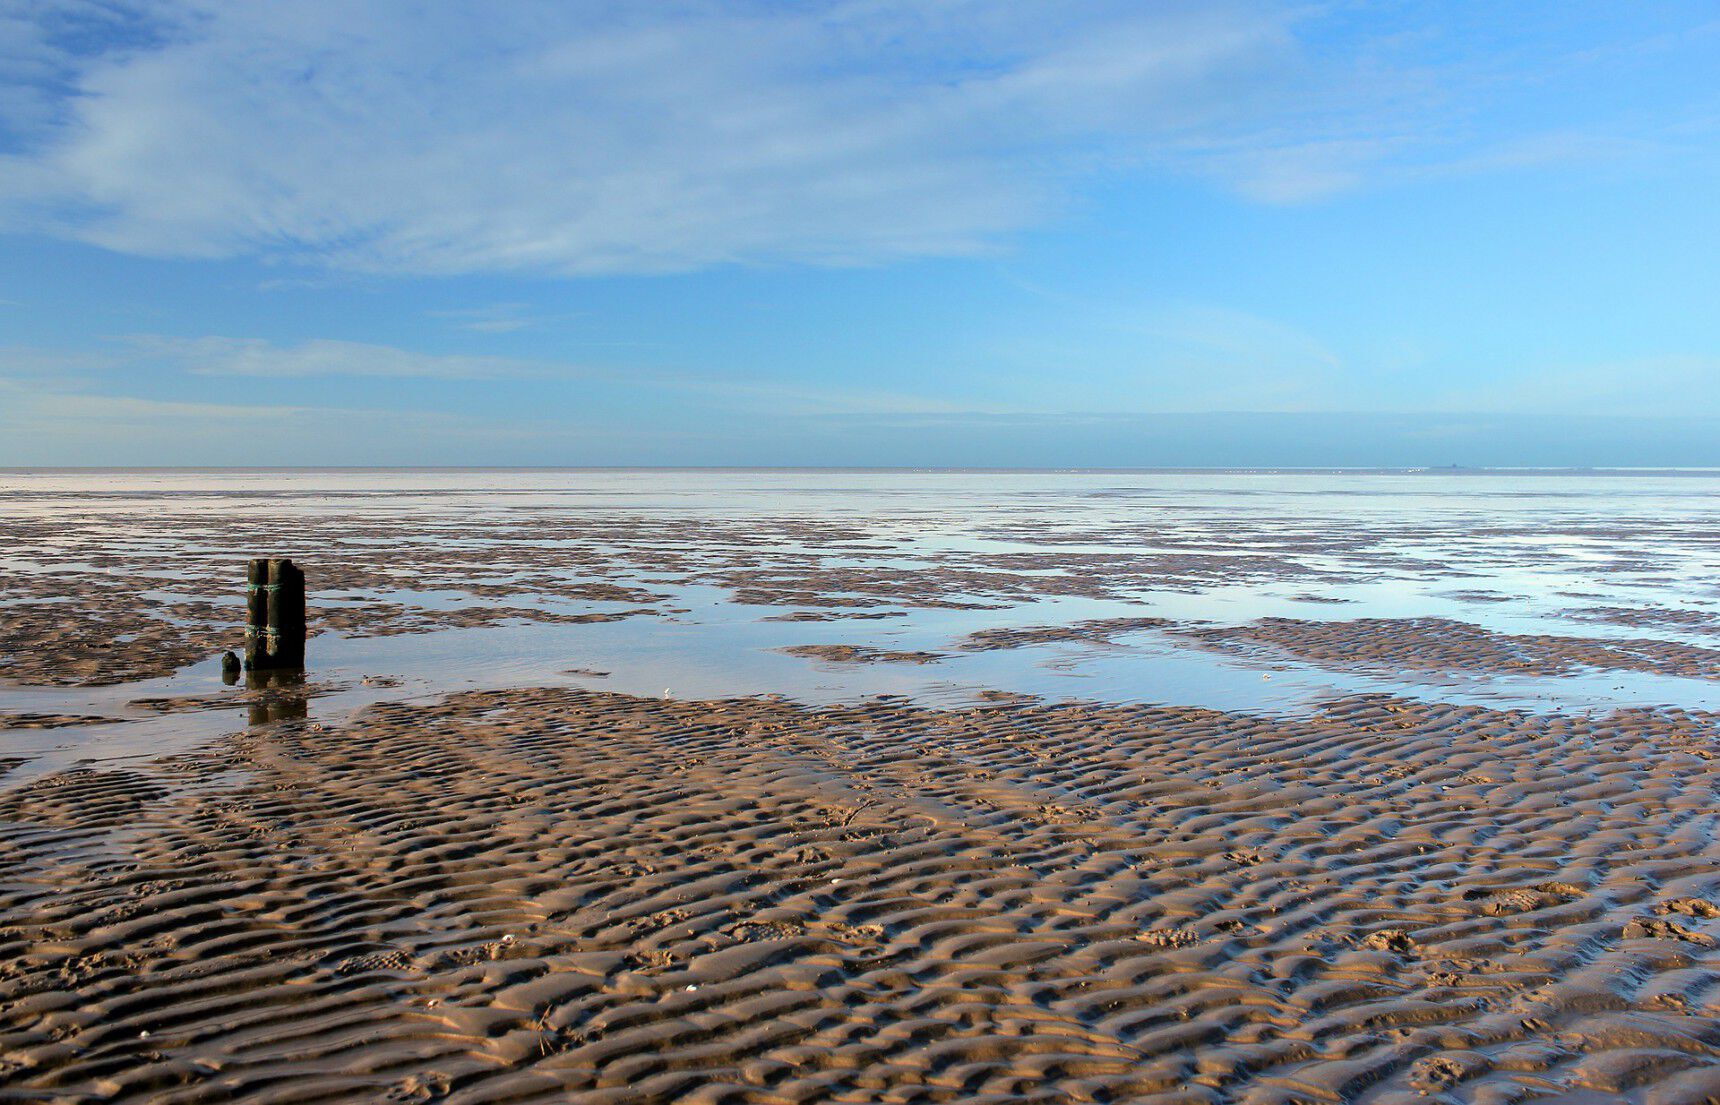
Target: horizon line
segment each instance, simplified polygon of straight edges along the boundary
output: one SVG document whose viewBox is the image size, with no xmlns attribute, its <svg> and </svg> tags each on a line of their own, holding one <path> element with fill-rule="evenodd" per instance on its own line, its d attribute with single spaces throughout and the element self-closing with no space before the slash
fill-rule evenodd
<svg viewBox="0 0 1720 1105">
<path fill-rule="evenodd" d="M 154 473 L 423 472 L 838 472 L 877 473 L 1019 473 L 1052 474 L 1158 473 L 1162 474 L 1247 473 L 1458 475 L 1515 474 L 1619 476 L 1656 475 L 1720 476 L 1720 466 L 1596 466 L 1574 465 L 1509 466 L 1489 465 L 1207 465 L 1092 466 L 808 465 L 471 465 L 385 464 L 367 465 L 0 465 L 0 474 L 83 473 Z"/>
</svg>

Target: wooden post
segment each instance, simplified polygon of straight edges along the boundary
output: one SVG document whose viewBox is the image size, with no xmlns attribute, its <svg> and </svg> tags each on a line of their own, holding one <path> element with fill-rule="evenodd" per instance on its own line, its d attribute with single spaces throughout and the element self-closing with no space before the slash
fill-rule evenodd
<svg viewBox="0 0 1720 1105">
<path fill-rule="evenodd" d="M 247 567 L 247 599 L 246 666 L 249 670 L 302 669 L 304 665 L 306 618 L 304 575 L 288 558 L 251 559 Z"/>
<path fill-rule="evenodd" d="M 261 670 L 269 667 L 266 649 L 268 563 L 266 559 L 251 559 L 247 565 L 247 621 L 245 639 L 245 667 L 249 670 Z"/>
<path fill-rule="evenodd" d="M 306 603 L 304 573 L 289 559 L 270 559 L 269 564 L 269 577 L 274 589 L 269 592 L 268 612 L 271 652 L 275 659 L 274 668 L 303 669 L 305 657 Z"/>
</svg>

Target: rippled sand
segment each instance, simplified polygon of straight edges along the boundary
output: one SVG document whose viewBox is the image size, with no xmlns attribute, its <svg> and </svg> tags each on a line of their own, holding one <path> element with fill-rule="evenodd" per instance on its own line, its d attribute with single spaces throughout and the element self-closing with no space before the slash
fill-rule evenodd
<svg viewBox="0 0 1720 1105">
<path fill-rule="evenodd" d="M 288 722 L 137 772 L 67 772 L 0 798 L 0 842 L 8 865 L 0 907 L 0 1056 L 12 1100 L 204 1100 L 701 1101 L 949 1100 L 1338 1101 L 1513 1100 L 1588 1089 L 1591 1100 L 1710 1101 L 1720 1090 L 1715 1013 L 1720 876 L 1716 873 L 1714 717 L 1665 710 L 1572 720 L 1379 698 L 1343 700 L 1297 722 L 1179 708 L 1023 705 L 950 712 L 886 703 L 823 710 L 762 701 L 680 702 L 561 690 L 468 693 L 433 707 L 378 707 L 338 728 Z"/>
</svg>

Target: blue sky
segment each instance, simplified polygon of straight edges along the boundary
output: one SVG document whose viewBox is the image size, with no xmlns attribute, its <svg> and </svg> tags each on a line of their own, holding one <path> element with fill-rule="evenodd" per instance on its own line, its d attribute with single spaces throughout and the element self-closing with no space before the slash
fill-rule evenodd
<svg viewBox="0 0 1720 1105">
<path fill-rule="evenodd" d="M 1711 3 L 982 3 L 957 0 L 743 3 L 150 3 L 0 0 L 0 464 L 187 464 L 1720 465 L 1720 11 Z"/>
</svg>

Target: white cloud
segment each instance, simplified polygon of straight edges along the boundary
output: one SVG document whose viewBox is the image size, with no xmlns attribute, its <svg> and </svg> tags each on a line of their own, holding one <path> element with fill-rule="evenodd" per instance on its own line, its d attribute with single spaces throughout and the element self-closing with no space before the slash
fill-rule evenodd
<svg viewBox="0 0 1720 1105">
<path fill-rule="evenodd" d="M 557 0 L 421 5 L 402 0 L 298 0 L 291 4 L 214 0 L 46 4 L 38 18 L 0 18 L 0 112 L 14 117 L 10 140 L 0 132 L 0 223 L 156 257 L 261 256 L 361 272 L 450 273 L 511 270 L 571 274 L 672 271 L 732 262 L 872 263 L 902 257 L 974 253 L 1056 209 L 1074 177 L 1123 164 L 1209 175 L 1266 202 L 1301 201 L 1353 186 L 1411 141 L 1395 111 L 1425 99 L 1426 83 L 1342 58 L 1312 57 L 1297 32 L 1323 10 L 1270 0 L 1002 4 L 993 0 L 827 0 L 790 6 L 739 0 L 625 6 Z"/>
<path fill-rule="evenodd" d="M 1448 171 L 1495 171 L 1670 141 L 1676 120 L 1649 137 L 1609 134 L 1581 108 L 1611 56 L 1675 35 L 1621 18 L 1610 53 L 1558 44 L 1562 17 L 1550 12 L 1532 26 L 1502 10 L 1491 22 L 1506 72 L 1486 68 L 1487 49 L 1453 49 L 1465 26 L 1444 29 L 1411 9 L 1370 11 L 1281 0 L 1087 0 L 1081 3 L 980 0 L 815 0 L 793 5 L 737 0 L 618 6 L 589 0 L 414 3 L 409 0 L 62 0 L 0 13 L 0 227 L 44 232 L 153 257 L 257 256 L 352 272 L 442 274 L 495 270 L 572 274 L 675 271 L 733 262 L 863 263 L 978 252 L 1055 211 L 1082 177 L 1123 167 L 1203 176 L 1260 203 L 1309 202 L 1372 182 Z M 1543 111 L 1512 122 L 1498 104 L 1551 73 Z M 1679 142 L 1703 149 L 1714 133 L 1711 118 Z"/>
</svg>

